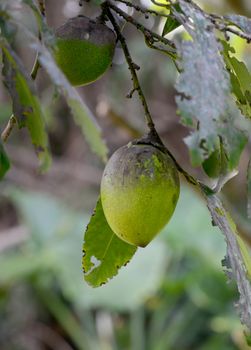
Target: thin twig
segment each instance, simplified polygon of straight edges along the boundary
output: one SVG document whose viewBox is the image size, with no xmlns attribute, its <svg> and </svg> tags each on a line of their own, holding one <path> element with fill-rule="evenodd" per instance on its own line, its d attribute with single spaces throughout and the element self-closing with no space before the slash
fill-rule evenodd
<svg viewBox="0 0 251 350">
<path fill-rule="evenodd" d="M 37 53 L 36 57 L 32 70 L 30 74 L 32 80 L 35 80 L 37 76 L 38 71 L 40 67 L 40 64 L 38 59 L 38 55 Z"/>
<path fill-rule="evenodd" d="M 175 63 L 176 58 L 177 60 L 177 55 L 173 53 L 170 52 L 162 47 L 154 45 L 154 43 L 150 40 L 148 39 L 150 38 L 145 38 L 145 41 L 146 45 L 152 49 L 159 51 L 169 56 L 173 61 Z M 177 69 L 177 66 L 176 67 Z"/>
<path fill-rule="evenodd" d="M 128 15 L 123 11 L 109 2 L 108 0 L 107 2 L 109 7 L 122 17 L 128 22 L 132 24 L 139 30 L 144 34 L 146 45 L 152 49 L 158 50 L 167 55 L 171 58 L 178 72 L 180 71 L 178 66 L 176 62 L 177 57 L 176 52 L 175 45 L 169 40 L 148 29 L 138 22 L 131 16 Z M 157 42 L 161 42 L 166 45 L 168 45 L 168 49 L 164 49 L 153 44 Z"/>
<path fill-rule="evenodd" d="M 110 3 L 109 4 L 109 5 L 106 2 L 103 6 L 104 10 L 113 26 L 115 31 L 117 35 L 117 37 L 121 44 L 129 69 L 130 70 L 133 82 L 133 86 L 134 90 L 138 92 L 139 97 L 142 103 L 145 113 L 145 117 L 147 125 L 150 131 L 154 130 L 155 132 L 155 127 L 144 95 L 139 82 L 135 68 L 135 65 L 131 57 L 126 41 L 124 37 L 121 33 L 120 29 L 116 21 L 111 12 L 109 7 Z"/>
<path fill-rule="evenodd" d="M 232 34 L 236 35 L 245 40 L 249 43 L 251 42 L 251 35 L 249 35 L 243 32 L 241 32 L 223 23 L 219 23 L 215 22 L 211 17 L 211 21 L 219 31 L 232 33 Z"/>
<path fill-rule="evenodd" d="M 1 139 L 4 144 L 8 139 L 17 122 L 15 116 L 12 114 L 6 126 L 1 135 Z"/>
<path fill-rule="evenodd" d="M 134 65 L 124 37 L 123 36 L 118 25 L 109 8 L 109 4 L 104 4 L 104 10 L 112 24 L 123 49 L 127 63 L 131 73 L 134 86 L 133 90 L 138 92 L 139 97 L 143 105 L 145 112 L 145 116 L 148 128 L 149 128 L 150 132 L 156 133 L 156 132 L 152 118 L 148 108 L 147 103 L 142 90 L 135 70 Z M 175 158 L 167 148 L 163 145 L 165 149 L 170 156 L 173 160 L 179 172 L 181 172 L 184 176 L 188 182 L 194 185 L 199 186 L 199 182 L 186 172 L 178 163 Z"/>
<path fill-rule="evenodd" d="M 130 23 L 135 26 L 138 30 L 142 32 L 146 38 L 151 38 L 163 43 L 169 47 L 170 52 L 176 53 L 176 51 L 175 46 L 173 42 L 165 38 L 145 27 L 145 26 L 138 22 L 131 16 L 127 14 L 122 10 L 116 6 L 114 5 L 109 1 L 105 2 L 109 7 L 111 9 L 126 20 L 129 24 Z"/>
<path fill-rule="evenodd" d="M 191 0 L 183 0 L 193 6 L 196 10 L 202 13 L 204 17 L 205 17 L 220 31 L 225 32 L 223 33 L 229 32 L 240 37 L 241 38 L 245 40 L 249 43 L 251 42 L 251 35 L 248 34 L 242 31 L 237 30 L 231 27 L 231 25 L 236 25 L 231 22 L 231 20 L 226 16 L 221 16 L 216 14 L 204 12 L 200 7 Z M 173 0 L 170 0 L 171 4 Z"/>
<path fill-rule="evenodd" d="M 172 159 L 175 164 L 175 165 L 177 169 L 185 178 L 189 183 L 195 186 L 201 187 L 201 186 L 200 182 L 195 179 L 194 177 L 189 174 L 182 168 L 173 155 L 167 148 L 164 144 L 164 146 L 166 151 Z M 211 189 L 210 190 L 211 192 Z"/>
<path fill-rule="evenodd" d="M 132 8 L 141 13 L 145 15 L 151 14 L 151 15 L 164 17 L 169 18 L 170 15 L 168 14 L 163 13 L 155 11 L 155 10 L 146 9 L 136 4 L 134 4 L 128 1 L 124 0 L 115 0 L 113 1 L 119 2 L 124 4 L 128 7 Z"/>
</svg>

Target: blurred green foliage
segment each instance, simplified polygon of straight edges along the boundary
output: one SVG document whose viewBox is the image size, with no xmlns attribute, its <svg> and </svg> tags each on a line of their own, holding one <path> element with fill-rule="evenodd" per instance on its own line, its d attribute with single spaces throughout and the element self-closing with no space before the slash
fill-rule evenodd
<svg viewBox="0 0 251 350">
<path fill-rule="evenodd" d="M 200 198 L 194 193 L 183 186 L 180 200 L 174 216 L 162 234 L 147 247 L 139 250 L 129 265 L 120 272 L 109 284 L 97 289 L 90 288 L 83 280 L 81 268 L 81 248 L 84 229 L 89 217 L 84 213 L 75 213 L 54 198 L 34 192 L 25 192 L 12 188 L 6 189 L 5 194 L 12 202 L 19 213 L 20 222 L 29 232 L 28 238 L 17 247 L 9 249 L 1 254 L 0 259 L 1 272 L 0 277 L 0 325 L 0 348 L 5 350 L 14 349 L 29 349 L 22 338 L 24 329 L 32 331 L 37 323 L 49 324 L 52 329 L 60 334 L 75 349 L 96 349 L 179 350 L 183 349 L 216 350 L 246 349 L 241 327 L 232 305 L 237 296 L 237 292 L 233 286 L 226 283 L 226 277 L 221 269 L 220 259 L 224 256 L 225 246 L 223 237 L 217 229 L 212 227 L 208 213 Z M 24 316 L 32 310 L 32 320 Z"/>
</svg>

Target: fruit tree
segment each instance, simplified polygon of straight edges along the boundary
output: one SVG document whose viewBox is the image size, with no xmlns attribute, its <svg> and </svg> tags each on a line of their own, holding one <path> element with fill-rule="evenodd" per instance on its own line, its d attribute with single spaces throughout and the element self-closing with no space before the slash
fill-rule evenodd
<svg viewBox="0 0 251 350">
<path fill-rule="evenodd" d="M 93 6 L 98 14 L 94 19 L 83 14 L 69 19 L 58 28 L 53 30 L 48 24 L 45 0 L 18 0 L 33 13 L 36 23 L 36 30 L 31 29 L 18 15 L 15 0 L 1 0 L 0 5 L 0 40 L 3 82 L 12 100 L 12 113 L 7 124 L 1 132 L 0 151 L 0 179 L 4 178 L 11 166 L 6 145 L 14 128 L 26 128 L 36 152 L 41 173 L 49 170 L 52 161 L 44 111 L 35 80 L 40 72 L 46 72 L 56 93 L 63 96 L 74 119 L 81 129 L 91 151 L 98 156 L 105 166 L 100 188 L 100 197 L 85 233 L 83 248 L 83 270 L 85 280 L 94 288 L 106 283 L 118 273 L 120 268 L 128 263 L 138 249 L 149 244 L 174 215 L 180 192 L 180 179 L 202 195 L 212 218 L 212 224 L 219 227 L 225 237 L 227 252 L 223 264 L 228 276 L 236 282 L 239 293 L 238 312 L 247 332 L 251 330 L 251 263 L 250 248 L 246 236 L 240 233 L 224 204 L 221 191 L 225 184 L 237 174 L 242 153 L 248 146 L 251 112 L 251 75 L 246 64 L 241 61 L 234 43 L 236 37 L 247 46 L 251 41 L 251 19 L 239 14 L 224 14 L 212 13 L 206 5 L 202 8 L 194 0 L 155 0 L 147 1 L 103 0 L 75 1 L 80 6 Z M 178 161 L 175 153 L 161 139 L 151 112 L 151 104 L 146 97 L 144 87 L 139 78 L 139 69 L 145 70 L 134 61 L 131 53 L 130 40 L 125 31 L 125 27 L 131 27 L 141 38 L 148 49 L 164 56 L 176 68 L 177 78 L 175 86 L 176 93 L 177 117 L 189 133 L 184 140 L 189 153 L 191 166 L 200 168 L 208 176 L 208 181 L 202 181 L 189 171 Z M 117 50 L 122 51 L 132 84 L 131 89 L 125 98 L 137 98 L 141 106 L 141 116 L 145 121 L 146 133 L 123 145 L 107 160 L 108 150 L 97 122 L 75 88 L 83 85 L 92 90 L 92 83 L 103 77 L 108 70 L 113 78 L 111 67 Z M 34 65 L 29 75 L 16 46 L 19 31 L 27 38 L 25 44 L 34 54 Z M 247 167 L 247 217 L 251 217 L 251 161 Z"/>
</svg>

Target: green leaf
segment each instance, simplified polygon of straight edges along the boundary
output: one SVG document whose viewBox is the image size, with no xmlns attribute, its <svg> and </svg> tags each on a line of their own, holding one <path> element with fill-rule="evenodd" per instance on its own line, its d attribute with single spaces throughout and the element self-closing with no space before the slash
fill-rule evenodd
<svg viewBox="0 0 251 350">
<path fill-rule="evenodd" d="M 230 73 L 231 82 L 232 88 L 232 92 L 236 98 L 236 103 L 243 115 L 251 119 L 251 76 L 244 62 L 239 61 L 236 57 L 232 56 L 235 52 L 234 48 L 229 45 L 230 44 L 222 40 L 223 50 L 223 56 L 225 60 L 226 65 Z"/>
<path fill-rule="evenodd" d="M 227 255 L 223 262 L 223 265 L 226 269 L 226 273 L 229 278 L 235 280 L 237 284 L 240 297 L 239 301 L 236 305 L 239 312 L 242 323 L 246 325 L 251 332 L 251 278 L 251 258 L 250 253 L 244 242 L 238 233 L 234 222 L 230 215 L 223 206 L 219 198 L 215 195 L 206 196 L 207 204 L 213 220 L 213 223 L 218 226 L 224 235 L 227 245 Z"/>
<path fill-rule="evenodd" d="M 178 20 L 174 17 L 173 9 L 171 8 L 170 12 L 170 16 L 167 18 L 163 29 L 162 36 L 164 36 L 180 26 L 181 25 Z M 173 7 L 177 10 L 175 11 L 181 12 L 181 10 L 179 4 L 175 4 Z"/>
<path fill-rule="evenodd" d="M 22 64 L 16 54 L 9 45 L 5 41 L 1 41 L 0 44 L 2 48 L 3 52 L 4 63 L 3 72 L 5 80 L 4 81 L 12 98 L 13 104 L 13 113 L 18 122 L 19 127 L 27 127 L 40 162 L 40 169 L 43 171 L 47 170 L 51 163 L 51 159 L 48 147 L 48 137 L 46 132 L 43 112 L 32 81 L 26 72 Z"/>
<path fill-rule="evenodd" d="M 240 155 L 247 140 L 247 135 L 236 126 L 238 119 L 242 117 L 240 113 L 232 101 L 231 96 L 231 91 L 230 78 L 225 66 L 224 61 L 220 53 L 222 49 L 215 36 L 210 23 L 203 13 L 195 9 L 183 1 L 180 3 L 183 13 L 194 24 L 185 27 L 191 36 L 193 40 L 185 41 L 177 44 L 179 55 L 182 59 L 182 70 L 176 85 L 178 91 L 178 95 L 176 99 L 181 117 L 182 123 L 187 126 L 195 129 L 185 140 L 189 149 L 193 166 L 199 166 L 217 147 L 218 141 L 220 135 L 228 157 L 230 170 L 238 165 Z"/>
<path fill-rule="evenodd" d="M 104 215 L 101 200 L 99 199 L 94 213 L 87 228 L 84 238 L 83 253 L 83 268 L 85 275 L 85 279 L 91 286 L 96 287 L 101 286 L 118 273 L 119 268 L 127 264 L 136 252 L 137 247 L 130 245 L 119 239 L 109 226 Z"/>
<path fill-rule="evenodd" d="M 75 122 L 80 126 L 85 137 L 92 150 L 105 162 L 107 159 L 107 155 L 108 151 L 106 145 L 102 139 L 101 135 L 101 131 L 95 120 L 95 119 L 91 112 L 74 88 L 70 84 L 56 64 L 51 54 L 48 49 L 37 41 L 35 45 L 39 53 L 39 60 L 41 64 L 46 70 L 50 77 L 53 83 L 57 86 L 59 90 L 64 96 L 72 112 Z"/>
<path fill-rule="evenodd" d="M 10 167 L 10 163 L 7 155 L 1 142 L 0 143 L 0 180 L 4 177 L 7 171 L 8 171 Z"/>
<path fill-rule="evenodd" d="M 165 25 L 163 29 L 162 36 L 164 36 L 169 33 L 171 32 L 180 26 L 180 24 L 175 18 L 169 17 L 168 17 L 166 21 Z"/>
</svg>

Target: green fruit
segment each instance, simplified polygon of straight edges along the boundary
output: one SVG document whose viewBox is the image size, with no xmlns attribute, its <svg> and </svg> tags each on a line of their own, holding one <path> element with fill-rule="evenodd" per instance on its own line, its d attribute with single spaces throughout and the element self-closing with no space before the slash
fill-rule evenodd
<svg viewBox="0 0 251 350">
<path fill-rule="evenodd" d="M 118 149 L 112 156 L 108 162 L 104 171 L 101 183 L 101 200 L 105 216 L 109 225 L 119 238 L 133 245 L 144 247 L 157 235 L 170 219 L 175 209 L 178 200 L 180 187 L 178 173 L 176 168 L 172 160 L 168 155 L 152 145 L 130 143 Z"/>
<path fill-rule="evenodd" d="M 72 85 L 77 86 L 85 85 L 96 80 L 110 67 L 113 58 L 116 41 L 116 37 L 113 31 L 105 25 L 90 19 L 84 16 L 79 16 L 68 20 L 64 25 L 63 25 L 56 30 L 57 44 L 57 48 L 55 54 L 55 58 L 57 63 Z"/>
</svg>

